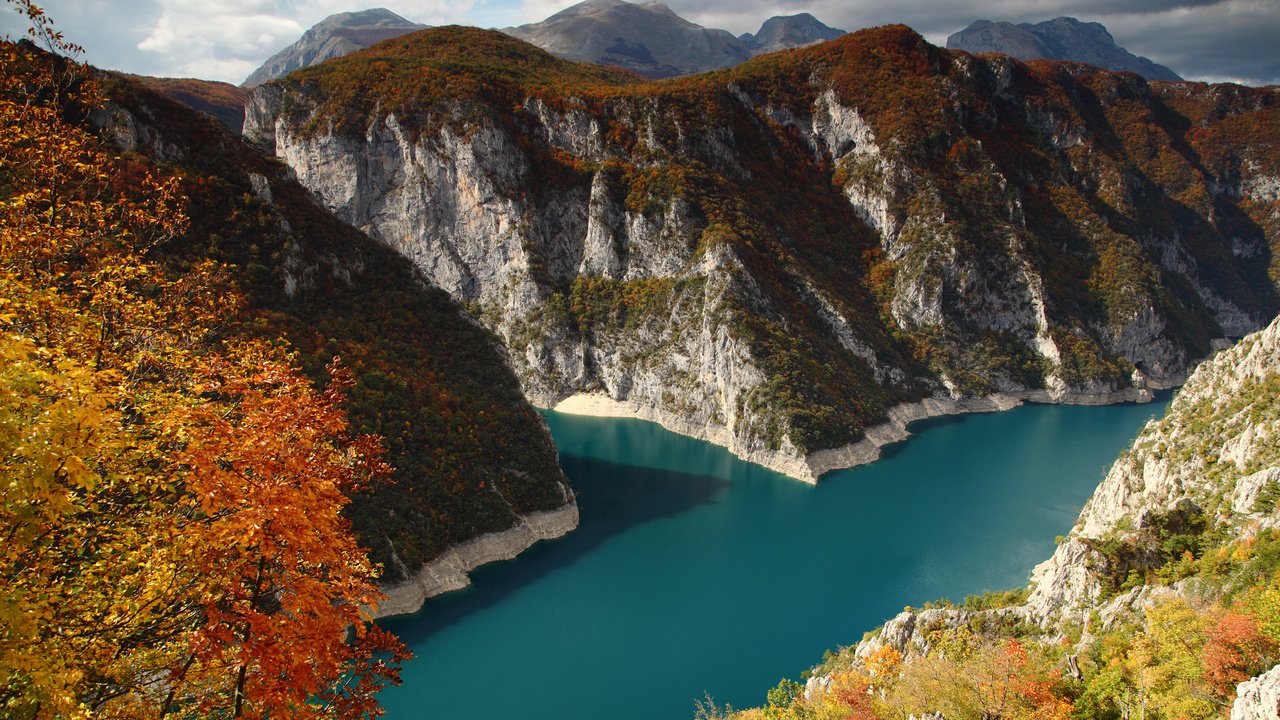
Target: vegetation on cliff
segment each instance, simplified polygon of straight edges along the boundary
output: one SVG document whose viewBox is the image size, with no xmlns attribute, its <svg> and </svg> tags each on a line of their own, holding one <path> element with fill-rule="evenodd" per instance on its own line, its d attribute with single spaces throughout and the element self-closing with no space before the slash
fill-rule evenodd
<svg viewBox="0 0 1280 720">
<path fill-rule="evenodd" d="M 1275 180 L 1280 168 L 1271 133 L 1280 112 L 1271 90 L 1187 84 L 1167 85 L 1078 65 L 971 56 L 934 47 L 907 27 L 890 26 L 854 33 L 821 45 L 763 56 L 731 69 L 659 82 L 561 60 L 502 34 L 457 26 L 416 32 L 295 74 L 264 89 L 269 122 L 284 118 L 278 139 L 300 152 L 337 137 L 357 148 L 390 123 L 424 154 L 448 142 L 479 145 L 503 137 L 501 165 L 517 169 L 491 190 L 519 207 L 519 246 L 529 257 L 527 272 L 486 289 L 458 291 L 508 344 L 527 390 L 552 398 L 599 387 L 609 372 L 625 376 L 637 367 L 630 345 L 675 347 L 685 325 L 728 326 L 766 379 L 716 411 L 746 447 L 791 447 L 800 454 L 855 441 L 894 404 L 940 393 L 958 396 L 1043 389 L 1056 397 L 1118 390 L 1149 379 L 1171 383 L 1222 335 L 1238 336 L 1263 324 L 1279 309 Z M 711 303 L 680 303 L 704 315 L 670 319 L 663 304 L 631 309 L 628 322 L 647 333 L 610 332 L 550 307 L 572 294 L 578 274 L 627 283 L 709 276 L 728 272 L 729 287 Z M 598 199 L 621 205 L 619 262 L 605 270 L 564 260 L 561 237 L 583 237 Z M 581 342 L 620 365 L 577 373 L 536 365 L 546 343 Z M 628 247 L 652 242 L 676 261 L 661 266 Z M 732 269 L 704 267 L 708 255 L 730 256 Z M 514 312 L 530 295 L 549 307 Z M 754 416 L 734 424 L 735 407 L 753 407 Z"/>
<path fill-rule="evenodd" d="M 1110 719 L 1141 717 L 1194 720 L 1226 717 L 1237 697 L 1237 685 L 1280 664 L 1280 448 L 1280 324 L 1279 320 L 1198 369 L 1161 421 L 1151 423 L 1117 462 L 1054 559 L 1033 574 L 1034 592 L 997 593 L 971 598 L 959 607 L 945 601 L 900 616 L 855 647 L 831 653 L 809 673 L 808 686 L 786 680 L 767 695 L 768 706 L 736 713 L 706 705 L 701 714 L 711 717 L 758 718 L 895 718 L 939 712 L 948 719 L 980 717 Z M 1083 542 L 1079 556 L 1066 546 Z"/>
<path fill-rule="evenodd" d="M 246 89 L 222 82 L 208 81 L 192 78 L 159 78 L 146 76 L 128 75 L 129 78 L 146 86 L 166 97 L 213 116 L 237 134 L 242 131 L 245 104 L 249 93 Z"/>
</svg>

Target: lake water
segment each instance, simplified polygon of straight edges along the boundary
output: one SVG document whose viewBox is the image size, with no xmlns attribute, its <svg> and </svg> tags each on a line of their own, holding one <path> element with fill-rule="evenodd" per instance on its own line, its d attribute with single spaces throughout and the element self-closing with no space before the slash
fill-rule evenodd
<svg viewBox="0 0 1280 720">
<path fill-rule="evenodd" d="M 539 544 L 512 562 L 486 566 L 473 574 L 473 588 L 430 600 L 419 616 L 385 621 L 417 654 L 403 669 L 403 685 L 380 694 L 391 720 L 576 720 L 689 720 L 703 693 L 738 707 L 762 704 L 767 689 L 817 663 L 825 649 L 852 643 L 908 604 L 1024 585 L 1031 567 L 1048 557 L 1112 462 L 1148 419 L 1164 412 L 1168 399 L 1154 404 L 1099 407 L 1028 406 L 1007 412 L 931 421 L 913 438 L 874 464 L 827 475 L 816 488 L 737 460 L 722 448 L 673 434 L 647 422 L 547 414 L 566 471 L 578 493 L 582 526 L 563 540 Z"/>
</svg>

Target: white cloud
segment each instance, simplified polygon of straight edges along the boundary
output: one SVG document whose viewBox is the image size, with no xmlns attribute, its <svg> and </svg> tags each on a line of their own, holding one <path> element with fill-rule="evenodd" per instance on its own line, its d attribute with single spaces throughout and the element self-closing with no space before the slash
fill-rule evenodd
<svg viewBox="0 0 1280 720">
<path fill-rule="evenodd" d="M 85 46 L 87 61 L 106 68 L 157 76 L 191 76 L 238 83 L 271 55 L 298 39 L 307 28 L 332 13 L 362 9 L 362 0 L 147 0 L 126 3 L 103 0 L 46 0 L 42 4 L 57 27 L 72 41 Z M 376 0 L 367 4 L 383 6 L 410 20 L 431 25 L 464 22 L 475 0 Z M 7 8 L 0 16 L 0 32 L 16 37 L 24 32 L 25 22 Z"/>
</svg>

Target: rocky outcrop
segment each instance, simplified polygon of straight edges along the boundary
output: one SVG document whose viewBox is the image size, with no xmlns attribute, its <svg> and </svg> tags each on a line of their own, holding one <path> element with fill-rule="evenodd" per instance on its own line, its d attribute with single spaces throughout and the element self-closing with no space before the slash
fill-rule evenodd
<svg viewBox="0 0 1280 720">
<path fill-rule="evenodd" d="M 753 65 L 679 86 L 636 89 L 632 79 L 557 61 L 504 37 L 456 28 L 423 32 L 395 52 L 413 52 L 403 76 L 366 89 L 361 106 L 335 111 L 324 89 L 380 61 L 378 50 L 334 63 L 304 86 L 289 82 L 258 88 L 248 106 L 247 134 L 274 151 L 339 216 L 400 252 L 504 340 L 527 398 L 547 408 L 582 393 L 605 397 L 624 411 L 724 445 L 740 456 L 804 479 L 876 457 L 879 446 L 905 438 L 907 422 L 936 414 L 1009 407 L 1022 401 L 1095 402 L 1144 399 L 1151 389 L 1176 384 L 1217 334 L 1255 328 L 1275 311 L 1276 290 L 1260 267 L 1267 255 L 1218 253 L 1219 246 L 1268 247 L 1265 230 L 1243 223 L 1219 232 L 1202 192 L 1229 203 L 1278 169 L 1247 147 L 1225 151 L 1222 181 L 1176 153 L 1163 157 L 1194 190 L 1156 184 L 1168 165 L 1143 170 L 1148 144 L 1128 150 L 1114 128 L 1158 104 L 1149 87 L 1125 76 L 1034 75 L 1010 59 L 948 55 L 901 28 L 848 36 L 771 61 L 804 82 L 784 97 Z M 921 108 L 957 107 L 937 115 L 902 115 L 883 87 L 855 80 L 885 61 L 905 76 L 930 66 Z M 1090 82 L 1107 85 L 1107 103 L 1128 113 L 1106 123 L 1068 99 Z M 465 88 L 471 61 L 486 78 L 486 95 L 450 94 L 450 77 Z M 493 77 L 488 49 L 499 48 L 517 76 Z M 1259 196 L 1236 208 L 1261 219 L 1278 201 Z M 1216 102 L 1272 113 L 1272 98 Z M 1143 137 L 1164 137 L 1164 125 L 1125 130 Z M 554 89 L 527 81 L 541 73 L 558 79 Z"/>
<path fill-rule="evenodd" d="M 926 656 L 945 629 L 963 628 L 1001 638 L 1004 628 L 1016 627 L 1022 639 L 1039 634 L 1059 644 L 1068 627 L 1083 628 L 1085 637 L 1141 618 L 1143 609 L 1174 598 L 1196 597 L 1206 589 L 1195 576 L 1167 585 L 1140 584 L 1129 589 L 1116 588 L 1116 574 L 1133 568 L 1141 574 L 1171 559 L 1157 556 L 1154 545 L 1183 530 L 1203 531 L 1197 519 L 1213 523 L 1226 539 L 1250 537 L 1280 523 L 1274 502 L 1258 503 L 1262 491 L 1280 489 L 1280 394 L 1280 324 L 1280 319 L 1200 365 L 1189 378 L 1162 419 L 1148 423 L 1130 449 L 1118 459 L 1086 505 L 1070 534 L 1061 542 L 1051 558 L 1034 569 L 1026 601 L 990 611 L 953 608 L 906 609 L 854 647 L 846 662 L 859 663 L 886 646 L 908 657 Z M 1232 718 L 1274 718 L 1280 696 L 1280 668 L 1240 684 Z M 821 672 L 810 679 L 805 690 L 811 697 L 822 693 L 831 681 Z M 1213 516 L 1204 518 L 1204 508 L 1218 508 Z M 1113 549 L 1126 548 L 1122 556 Z"/>
<path fill-rule="evenodd" d="M 1272 720 L 1280 716 L 1280 665 L 1264 674 L 1240 684 L 1237 689 L 1237 698 L 1231 708 L 1230 720 Z"/>
<path fill-rule="evenodd" d="M 1280 420 L 1260 410 L 1270 399 L 1262 395 L 1280 374 L 1280 324 L 1280 320 L 1198 367 L 1181 391 L 1163 420 L 1150 424 L 1113 467 L 1085 506 L 1071 533 L 1050 559 L 1035 568 L 1031 577 L 1033 591 L 1027 603 L 1031 616 L 1043 624 L 1095 610 L 1108 586 L 1097 570 L 1108 562 L 1097 549 L 1100 542 L 1136 536 L 1155 521 L 1181 508 L 1207 508 L 1216 494 L 1228 497 L 1230 514 L 1223 522 L 1235 532 L 1252 532 L 1277 520 L 1269 511 L 1254 509 L 1261 489 L 1280 479 L 1280 454 L 1275 450 Z"/>
<path fill-rule="evenodd" d="M 579 519 L 578 506 L 572 501 L 560 509 L 529 514 L 519 518 L 518 524 L 506 530 L 487 534 L 453 545 L 415 572 L 405 572 L 409 579 L 381 587 L 386 596 L 375 611 L 375 617 L 381 618 L 415 613 L 421 608 L 426 599 L 448 592 L 461 589 L 470 585 L 469 572 L 484 564 L 512 559 L 538 541 L 555 539 L 565 535 L 577 527 Z"/>
<path fill-rule="evenodd" d="M 979 20 L 947 38 L 946 47 L 976 53 L 1004 53 L 1023 60 L 1043 59 L 1082 62 L 1109 69 L 1134 72 L 1149 80 L 1177 81 L 1182 79 L 1177 73 L 1144 57 L 1134 55 L 1117 44 L 1104 26 L 1095 22 L 1084 22 L 1068 17 L 1061 17 L 1035 24 L 1027 23 L 1016 24 Z"/>
</svg>

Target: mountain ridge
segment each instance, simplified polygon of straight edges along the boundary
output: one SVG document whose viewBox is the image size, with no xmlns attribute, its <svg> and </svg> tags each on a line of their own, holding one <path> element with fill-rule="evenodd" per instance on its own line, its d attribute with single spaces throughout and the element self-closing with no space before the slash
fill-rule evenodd
<svg viewBox="0 0 1280 720">
<path fill-rule="evenodd" d="M 751 57 L 751 48 L 726 31 L 704 28 L 682 18 L 661 2 L 631 3 L 620 0 L 587 0 L 552 15 L 543 21 L 505 29 L 506 33 L 531 43 L 565 59 L 617 66 L 653 78 L 683 75 L 735 65 Z"/>
<path fill-rule="evenodd" d="M 735 65 L 753 56 L 831 39 L 845 33 L 824 25 L 809 13 L 772 17 L 763 22 L 759 31 L 736 37 L 724 30 L 705 28 L 685 19 L 660 2 L 631 3 L 624 0 L 587 0 L 555 13 L 542 21 L 501 30 L 568 59 L 618 67 L 653 78 L 692 74 Z M 300 39 L 271 57 L 241 84 L 248 89 L 302 68 L 369 47 L 379 41 L 424 28 L 380 7 L 368 10 L 333 14 L 306 31 Z"/>
<path fill-rule="evenodd" d="M 1177 73 L 1144 57 L 1134 55 L 1115 43 L 1114 39 L 1104 26 L 1095 22 L 1082 22 L 1072 17 L 1061 17 L 1034 24 L 1024 23 L 1015 25 L 1007 22 L 976 21 L 947 38 L 946 47 L 977 53 L 1000 52 L 1025 60 L 1045 59 L 1084 62 L 1108 69 L 1134 72 L 1149 80 L 1178 81 L 1182 79 Z"/>
<path fill-rule="evenodd" d="M 254 92 L 248 133 L 296 170 L 300 179 L 341 216 L 398 249 L 506 341 L 528 398 L 545 407 L 579 394 L 609 396 L 678 431 L 718 441 L 742 456 L 812 481 L 819 452 L 855 447 L 900 404 L 1037 392 L 1054 401 L 1081 401 L 1175 383 L 1219 335 L 1243 336 L 1276 313 L 1277 157 L 1266 135 L 1278 119 L 1274 92 L 1233 86 L 1161 85 L 1085 66 L 979 57 L 934 48 L 908 28 L 890 25 L 703 75 L 656 82 L 553 59 L 528 44 L 476 29 L 446 28 L 409 35 Z"/>
<path fill-rule="evenodd" d="M 758 32 L 740 35 L 739 38 L 751 48 L 754 54 L 764 54 L 835 39 L 847 33 L 845 31 L 829 27 L 809 13 L 801 13 L 790 16 L 773 16 L 763 22 Z"/>
</svg>

